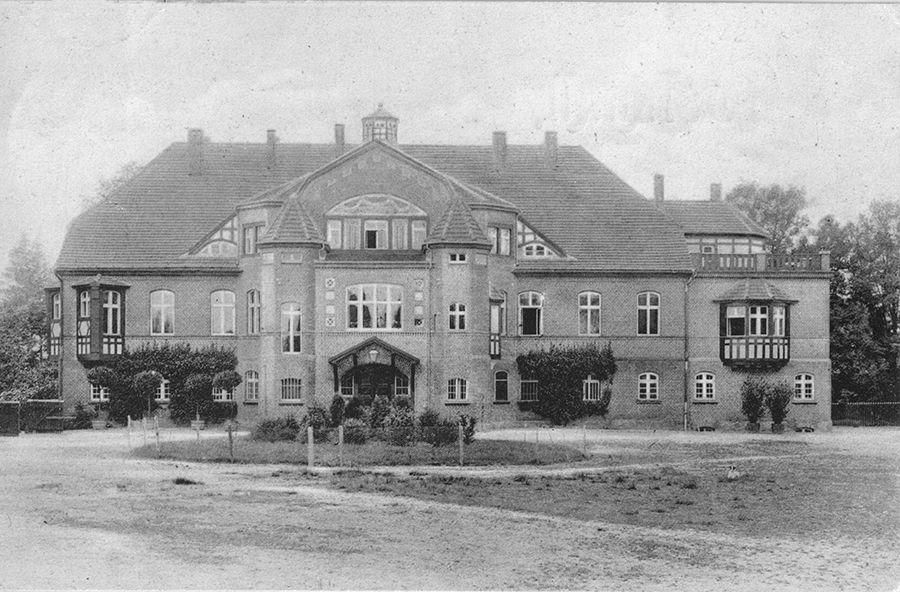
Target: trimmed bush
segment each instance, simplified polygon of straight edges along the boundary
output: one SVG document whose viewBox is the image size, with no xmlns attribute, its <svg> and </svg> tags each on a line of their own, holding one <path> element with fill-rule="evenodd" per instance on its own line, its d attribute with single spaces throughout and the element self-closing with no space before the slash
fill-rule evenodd
<svg viewBox="0 0 900 592">
<path fill-rule="evenodd" d="M 401 446 L 406 446 L 411 444 L 416 440 L 415 425 L 415 417 L 413 412 L 408 407 L 404 408 L 393 406 L 383 421 L 382 425 L 386 432 L 387 441 L 392 445 Z"/>
<path fill-rule="evenodd" d="M 299 423 L 293 415 L 288 416 L 266 419 L 259 422 L 253 430 L 251 435 L 252 439 L 270 442 L 283 441 L 291 441 L 296 440 L 301 428 L 300 421 Z"/>
<path fill-rule="evenodd" d="M 343 422 L 345 408 L 346 406 L 344 399 L 341 395 L 335 395 L 332 400 L 329 411 L 330 411 L 331 426 L 336 427 Z"/>
<path fill-rule="evenodd" d="M 80 402 L 76 404 L 74 411 L 75 411 L 74 419 L 71 420 L 66 427 L 66 429 L 91 429 L 92 425 L 92 421 L 96 416 L 95 412 L 90 408 L 85 406 Z"/>
<path fill-rule="evenodd" d="M 788 412 L 791 401 L 793 397 L 793 390 L 789 384 L 785 382 L 780 382 L 773 384 L 769 384 L 766 391 L 765 402 L 766 407 L 768 408 L 774 424 L 782 424 Z"/>
<path fill-rule="evenodd" d="M 198 416 L 203 419 L 207 418 L 212 412 L 215 404 L 212 394 L 212 377 L 208 374 L 195 374 L 188 377 L 185 381 L 182 389 L 172 393 L 170 404 L 170 415 L 177 422 L 186 423 Z"/>
<path fill-rule="evenodd" d="M 354 444 L 364 444 L 367 442 L 368 438 L 369 429 L 367 424 L 358 418 L 349 418 L 344 420 L 344 439 L 345 443 Z"/>
<path fill-rule="evenodd" d="M 748 422 L 752 424 L 758 423 L 764 412 L 766 396 L 767 386 L 763 380 L 754 377 L 746 379 L 741 387 L 741 409 Z"/>
<path fill-rule="evenodd" d="M 368 415 L 369 426 L 373 428 L 381 428 L 385 419 L 391 411 L 392 407 L 390 400 L 384 396 L 377 396 L 372 402 Z"/>
<path fill-rule="evenodd" d="M 323 408 L 314 405 L 309 408 L 305 417 L 302 422 L 306 428 L 306 426 L 311 426 L 317 431 L 324 430 L 329 427 L 329 423 L 331 418 L 329 412 Z"/>
</svg>

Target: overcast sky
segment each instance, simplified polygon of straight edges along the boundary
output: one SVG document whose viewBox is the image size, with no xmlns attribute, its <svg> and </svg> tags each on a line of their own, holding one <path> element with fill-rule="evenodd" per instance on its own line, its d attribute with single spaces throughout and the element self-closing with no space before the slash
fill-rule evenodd
<svg viewBox="0 0 900 592">
<path fill-rule="evenodd" d="M 492 130 L 507 130 L 510 143 L 539 143 L 547 130 L 558 130 L 561 144 L 581 144 L 638 190 L 651 196 L 653 172 L 665 173 L 667 199 L 705 199 L 711 182 L 722 181 L 725 191 L 742 180 L 801 185 L 807 188 L 814 222 L 829 212 L 844 220 L 855 218 L 874 199 L 900 199 L 900 5 L 584 4 L 239 4 L 81 3 L 0 3 L 0 265 L 22 231 L 41 238 L 51 261 L 56 259 L 66 226 L 80 209 L 80 197 L 129 161 L 147 162 L 173 141 L 184 141 L 187 127 L 202 127 L 212 141 L 264 141 L 266 128 L 276 128 L 283 142 L 329 142 L 335 121 L 347 124 L 348 140 L 358 141 L 361 118 L 381 102 L 399 118 L 402 143 L 489 143 Z"/>
</svg>

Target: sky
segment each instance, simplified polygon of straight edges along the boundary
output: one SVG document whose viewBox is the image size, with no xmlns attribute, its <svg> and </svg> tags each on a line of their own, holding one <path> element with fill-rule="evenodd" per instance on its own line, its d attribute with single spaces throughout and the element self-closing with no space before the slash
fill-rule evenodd
<svg viewBox="0 0 900 592">
<path fill-rule="evenodd" d="M 665 174 L 666 199 L 707 199 L 711 182 L 721 182 L 725 192 L 741 181 L 803 185 L 810 203 L 807 214 L 814 222 L 828 213 L 843 221 L 855 219 L 875 199 L 900 200 L 900 5 L 405 3 L 19 3 L 0 3 L 0 269 L 23 232 L 40 240 L 50 261 L 56 260 L 67 225 L 80 212 L 82 199 L 129 161 L 146 163 L 172 142 L 185 141 L 187 127 L 201 127 L 212 141 L 265 142 L 266 129 L 275 128 L 282 142 L 331 142 L 334 123 L 346 123 L 348 142 L 361 138 L 360 120 L 380 102 L 400 120 L 400 143 L 490 144 L 493 130 L 506 130 L 510 144 L 538 144 L 546 131 L 558 131 L 560 143 L 582 145 L 641 193 L 652 197 L 654 172 Z"/>
</svg>

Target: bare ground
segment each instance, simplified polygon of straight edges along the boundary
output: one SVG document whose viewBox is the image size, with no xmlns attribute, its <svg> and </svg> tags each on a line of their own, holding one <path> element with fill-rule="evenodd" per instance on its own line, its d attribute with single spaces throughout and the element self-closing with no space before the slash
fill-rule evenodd
<svg viewBox="0 0 900 592">
<path fill-rule="evenodd" d="M 828 434 L 791 435 L 772 448 L 772 436 L 559 430 L 540 434 L 593 451 L 598 470 L 640 474 L 633 491 L 609 479 L 592 489 L 573 480 L 551 486 L 553 494 L 530 490 L 522 493 L 552 505 L 553 511 L 523 504 L 509 480 L 524 470 L 480 469 L 479 475 L 502 482 L 467 500 L 453 492 L 397 495 L 394 485 L 376 483 L 360 492 L 337 491 L 329 476 L 311 480 L 293 476 L 281 466 L 189 464 L 131 458 L 124 431 L 31 435 L 0 440 L 0 588 L 357 588 L 406 589 L 567 588 L 613 590 L 897 590 L 900 577 L 897 530 L 900 495 L 900 429 L 840 429 Z M 686 490 L 670 493 L 670 519 L 625 511 L 626 496 L 650 495 L 655 470 L 706 479 L 709 470 L 710 488 L 698 488 L 710 499 L 698 508 L 674 503 Z M 716 505 L 716 474 L 725 458 L 743 457 L 737 464 L 753 478 L 728 485 L 747 488 L 737 493 L 751 518 L 766 512 L 796 517 L 796 522 L 778 528 L 757 519 L 742 527 L 729 528 L 729 512 Z M 578 510 L 590 505 L 623 509 L 607 514 Z M 491 436 L 522 439 L 523 432 L 505 431 Z M 163 438 L 192 437 L 190 433 L 167 431 Z M 199 482 L 195 485 L 175 485 L 178 476 Z M 781 479 L 785 471 L 798 471 L 799 479 Z M 556 476 L 571 476 L 567 467 L 556 467 Z M 709 520 L 701 515 L 711 509 L 719 513 Z M 771 478 L 781 490 L 770 492 Z"/>
</svg>

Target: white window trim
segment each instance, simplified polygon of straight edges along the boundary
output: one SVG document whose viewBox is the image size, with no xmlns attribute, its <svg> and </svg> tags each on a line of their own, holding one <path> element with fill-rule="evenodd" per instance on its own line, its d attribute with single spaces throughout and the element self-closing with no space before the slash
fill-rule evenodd
<svg viewBox="0 0 900 592">
<path fill-rule="evenodd" d="M 645 291 L 637 294 L 636 300 L 637 304 L 637 312 L 638 316 L 637 320 L 636 329 L 638 336 L 659 336 L 661 332 L 662 319 L 661 314 L 661 295 L 654 291 Z M 647 319 L 646 322 L 647 332 L 644 333 L 640 332 L 640 319 L 642 312 L 646 314 Z M 650 331 L 652 324 L 650 321 L 652 311 L 656 311 L 656 316 L 657 320 L 655 333 Z M 640 304 L 640 300 L 643 295 L 647 297 L 645 306 Z M 651 304 L 651 296 L 656 296 L 657 301 L 656 305 Z"/>
<path fill-rule="evenodd" d="M 698 372 L 694 378 L 694 400 L 701 401 L 711 401 L 716 400 L 716 395 L 715 374 L 711 372 Z"/>
<path fill-rule="evenodd" d="M 210 293 L 211 334 L 214 336 L 235 336 L 235 293 L 229 290 L 216 290 Z M 231 309 L 231 318 L 230 327 L 226 327 L 226 310 Z M 215 304 L 214 299 L 216 294 L 223 294 L 223 304 Z M 230 295 L 230 304 L 227 301 L 226 295 Z"/>
<path fill-rule="evenodd" d="M 175 295 L 173 291 L 166 289 L 158 289 L 150 292 L 150 335 L 157 336 L 170 336 L 175 334 L 174 328 L 175 328 L 174 318 L 175 312 Z M 171 294 L 171 303 L 154 303 L 154 296 L 156 293 L 164 297 Z M 156 311 L 160 311 L 160 323 L 161 331 L 153 331 L 153 324 L 154 316 Z M 171 330 L 167 332 L 165 329 L 167 316 L 170 322 Z"/>
<path fill-rule="evenodd" d="M 597 336 L 602 335 L 602 296 L 599 292 L 593 291 L 584 291 L 578 294 L 578 327 L 579 335 L 590 336 Z M 597 332 L 591 332 L 591 319 L 592 313 L 596 313 L 597 317 Z M 582 325 L 581 321 L 582 313 L 587 313 L 587 331 L 582 331 Z M 596 295 L 599 303 L 595 305 L 591 304 L 591 298 Z M 586 295 L 588 299 L 587 304 L 582 304 L 581 298 Z"/>
<path fill-rule="evenodd" d="M 809 373 L 801 373 L 794 376 L 794 400 L 799 401 L 810 401 L 815 400 L 815 379 L 813 374 Z"/>
<path fill-rule="evenodd" d="M 601 400 L 601 382 L 593 377 L 594 376 L 590 375 L 582 381 L 582 400 L 585 402 L 596 402 Z"/>
<path fill-rule="evenodd" d="M 539 384 L 537 380 L 529 379 L 520 379 L 520 395 L 519 400 L 522 402 L 534 402 L 538 400 L 539 396 Z M 528 398 L 525 398 L 525 385 L 534 385 L 534 391 L 533 396 L 529 394 Z"/>
<path fill-rule="evenodd" d="M 455 377 L 448 380 L 447 393 L 447 402 L 464 402 L 468 400 L 468 384 L 466 380 L 462 378 Z"/>
<path fill-rule="evenodd" d="M 280 384 L 281 388 L 280 401 L 290 403 L 302 402 L 302 379 L 290 377 L 292 378 L 282 378 Z M 296 396 L 286 397 L 286 392 Z"/>
<path fill-rule="evenodd" d="M 542 293 L 534 291 L 527 291 L 519 293 L 517 302 L 518 304 L 518 315 L 519 327 L 518 335 L 527 337 L 538 337 L 544 335 L 544 317 L 543 312 L 544 296 Z M 538 330 L 536 334 L 527 334 L 523 333 L 524 327 L 524 309 L 537 309 L 541 312 L 539 314 Z M 522 295 L 528 295 L 529 304 L 522 305 Z M 535 295 L 538 297 L 539 305 L 532 304 Z"/>
<path fill-rule="evenodd" d="M 509 384 L 510 383 L 509 372 L 504 370 L 499 370 L 494 373 L 494 396 L 493 400 L 496 402 L 509 402 Z M 506 399 L 497 399 L 497 384 L 500 382 L 504 382 L 506 385 Z M 501 380 L 499 377 L 501 374 L 504 376 Z"/>
<path fill-rule="evenodd" d="M 299 354 L 302 350 L 302 343 L 296 343 L 298 339 L 302 341 L 301 330 L 295 326 L 303 322 L 299 304 L 295 302 L 282 303 L 281 310 L 281 350 L 282 354 Z M 285 350 L 285 338 L 288 339 L 287 343 L 289 347 Z M 285 330 L 287 320 L 287 331 Z"/>
<path fill-rule="evenodd" d="M 659 400 L 659 388 L 660 382 L 658 373 L 652 372 L 644 372 L 638 375 L 638 399 L 642 401 L 655 401 Z"/>
<path fill-rule="evenodd" d="M 91 383 L 90 386 L 90 400 L 93 402 L 102 402 L 109 401 L 109 389 L 106 387 L 101 387 L 95 384 Z"/>
<path fill-rule="evenodd" d="M 403 330 L 404 296 L 404 291 L 402 286 L 394 284 L 355 284 L 347 287 L 345 291 L 346 330 L 357 332 L 367 332 L 380 331 L 395 332 Z M 377 314 L 378 305 L 387 305 L 386 327 L 377 327 Z M 363 327 L 363 310 L 367 304 L 373 307 L 371 316 L 373 327 Z M 357 307 L 357 327 L 350 327 L 350 310 L 353 306 Z M 386 287 L 388 291 L 387 301 L 378 300 L 378 287 Z M 393 328 L 394 308 L 399 306 L 399 326 Z M 370 288 L 373 296 L 371 300 L 362 300 L 364 288 Z M 350 301 L 350 293 L 355 290 L 358 297 L 355 301 Z M 399 299 L 393 301 L 391 295 L 396 291 L 399 295 Z"/>
<path fill-rule="evenodd" d="M 244 375 L 244 401 L 259 401 L 259 373 L 254 370 L 247 370 Z M 251 384 L 254 387 L 251 389 Z"/>
<path fill-rule="evenodd" d="M 448 330 L 452 332 L 462 332 L 466 331 L 467 325 L 467 311 L 466 304 L 458 302 L 450 303 L 449 309 L 448 324 Z"/>
<path fill-rule="evenodd" d="M 247 307 L 247 335 L 256 335 L 260 334 L 262 329 L 261 316 L 261 294 L 259 290 L 251 289 L 246 293 Z"/>
</svg>

